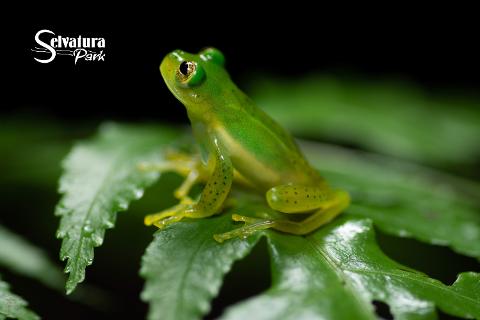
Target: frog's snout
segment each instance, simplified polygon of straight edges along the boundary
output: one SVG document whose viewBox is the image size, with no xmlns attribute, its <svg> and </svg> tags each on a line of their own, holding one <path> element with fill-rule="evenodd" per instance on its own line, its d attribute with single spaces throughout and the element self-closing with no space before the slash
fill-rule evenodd
<svg viewBox="0 0 480 320">
<path fill-rule="evenodd" d="M 162 61 L 160 65 L 160 70 L 161 74 L 165 81 L 169 80 L 170 76 L 174 73 L 176 66 L 179 63 L 170 55 L 172 54 L 168 54 Z"/>
</svg>

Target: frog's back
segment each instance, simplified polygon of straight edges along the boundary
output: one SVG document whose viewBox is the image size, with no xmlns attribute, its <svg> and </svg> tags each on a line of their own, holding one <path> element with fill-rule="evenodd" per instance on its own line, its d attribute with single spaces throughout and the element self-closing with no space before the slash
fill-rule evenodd
<svg viewBox="0 0 480 320">
<path fill-rule="evenodd" d="M 220 123 L 229 124 L 217 127 L 218 135 L 227 149 L 231 157 L 235 168 L 248 180 L 256 185 L 267 189 L 278 185 L 292 183 L 304 185 L 317 185 L 325 183 L 316 170 L 311 167 L 304 157 L 293 138 L 288 132 L 262 110 L 256 106 L 254 102 L 239 90 L 235 92 L 234 105 L 229 106 L 231 112 L 221 113 Z"/>
</svg>

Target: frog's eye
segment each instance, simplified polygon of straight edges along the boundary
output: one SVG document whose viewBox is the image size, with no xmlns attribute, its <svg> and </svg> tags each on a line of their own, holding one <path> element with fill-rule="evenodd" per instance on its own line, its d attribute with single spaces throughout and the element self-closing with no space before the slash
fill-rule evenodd
<svg viewBox="0 0 480 320">
<path fill-rule="evenodd" d="M 177 71 L 177 76 L 179 80 L 183 85 L 190 86 L 194 86 L 200 84 L 204 80 L 205 76 L 205 72 L 200 65 L 193 61 L 183 61 L 180 65 Z"/>
<path fill-rule="evenodd" d="M 211 61 L 221 66 L 224 66 L 225 62 L 225 58 L 222 52 L 215 48 L 210 47 L 203 50 L 200 54 L 201 58 L 205 61 Z"/>
</svg>

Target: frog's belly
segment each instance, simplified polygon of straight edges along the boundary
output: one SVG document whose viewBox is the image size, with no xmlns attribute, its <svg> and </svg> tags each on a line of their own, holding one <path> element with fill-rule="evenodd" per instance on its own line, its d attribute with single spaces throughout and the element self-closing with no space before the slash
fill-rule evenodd
<svg viewBox="0 0 480 320">
<path fill-rule="evenodd" d="M 218 129 L 217 132 L 223 144 L 231 158 L 234 168 L 251 184 L 257 188 L 267 190 L 275 186 L 290 183 L 311 184 L 306 181 L 310 179 L 302 173 L 295 173 L 296 171 L 289 159 L 282 157 L 277 157 L 273 156 L 268 161 L 260 158 L 250 150 L 248 150 L 234 139 L 223 129 Z"/>
</svg>

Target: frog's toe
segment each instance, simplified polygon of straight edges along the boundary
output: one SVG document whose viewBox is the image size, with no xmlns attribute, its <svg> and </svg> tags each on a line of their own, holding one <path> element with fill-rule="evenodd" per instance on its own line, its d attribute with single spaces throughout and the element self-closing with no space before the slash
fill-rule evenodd
<svg viewBox="0 0 480 320">
<path fill-rule="evenodd" d="M 245 239 L 255 233 L 272 227 L 275 225 L 275 221 L 273 220 L 258 219 L 239 215 L 235 214 L 231 216 L 234 221 L 241 221 L 245 222 L 245 226 L 220 234 L 215 234 L 213 237 L 217 242 L 222 243 L 223 241 L 235 238 L 240 238 Z"/>
<path fill-rule="evenodd" d="M 232 220 L 233 220 L 237 222 L 244 222 L 247 224 L 252 224 L 257 222 L 261 220 L 261 219 L 254 218 L 237 214 L 232 214 Z"/>
<path fill-rule="evenodd" d="M 190 198 L 186 198 L 177 205 L 165 210 L 158 213 L 152 214 L 145 216 L 144 220 L 144 224 L 148 226 L 154 225 L 159 226 L 156 224 L 162 225 L 160 221 L 175 217 L 183 217 L 187 208 L 192 201 Z M 166 222 L 171 220 L 167 220 L 164 224 L 170 224 Z M 181 218 L 177 220 L 178 222 Z"/>
<path fill-rule="evenodd" d="M 184 214 L 178 214 L 159 220 L 156 221 L 152 224 L 154 225 L 160 229 L 162 229 L 171 224 L 180 221 L 184 216 Z"/>
</svg>

